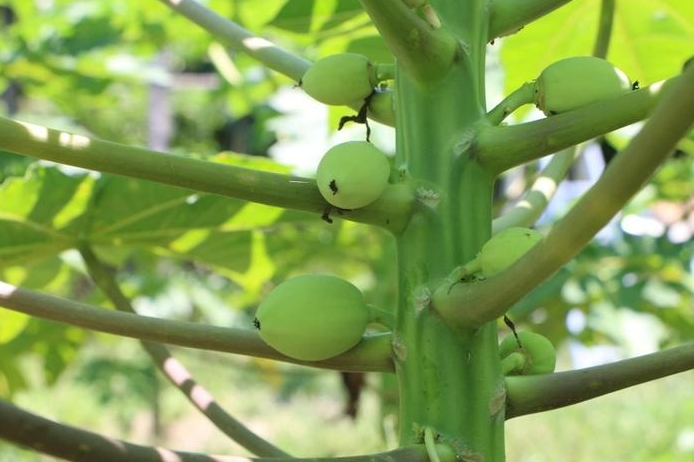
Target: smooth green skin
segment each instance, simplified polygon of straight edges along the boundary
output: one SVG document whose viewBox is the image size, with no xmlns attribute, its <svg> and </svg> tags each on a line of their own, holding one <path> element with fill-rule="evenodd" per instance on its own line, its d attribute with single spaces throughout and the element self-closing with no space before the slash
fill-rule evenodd
<svg viewBox="0 0 694 462">
<path fill-rule="evenodd" d="M 381 123 L 391 126 L 395 126 L 395 102 L 393 96 L 394 92 L 390 90 L 378 91 L 373 94 L 369 100 L 368 107 L 368 116 L 373 117 Z"/>
<path fill-rule="evenodd" d="M 514 263 L 543 238 L 539 232 L 528 228 L 520 227 L 511 227 L 501 231 L 492 237 L 482 248 L 478 256 L 482 276 L 489 277 L 494 275 L 506 269 Z"/>
<path fill-rule="evenodd" d="M 349 105 L 367 98 L 373 91 L 377 83 L 374 73 L 373 66 L 366 56 L 353 53 L 343 53 L 326 57 L 315 62 L 306 72 L 300 81 L 300 85 L 306 93 L 316 100 L 329 105 Z"/>
<path fill-rule="evenodd" d="M 354 285 L 336 276 L 309 274 L 299 276 L 286 280 L 273 289 L 258 307 L 255 322 L 261 338 L 270 346 L 286 356 L 303 361 L 318 361 L 336 356 L 355 346 L 361 339 L 369 319 L 369 310 L 361 292 Z"/>
<path fill-rule="evenodd" d="M 521 353 L 525 360 L 517 367 L 507 372 L 507 375 L 525 375 L 550 373 L 554 371 L 556 364 L 556 352 L 554 347 L 550 341 L 545 337 L 536 333 L 525 331 L 517 334 L 523 349 L 519 348 L 518 343 L 513 335 L 509 335 L 502 340 L 499 346 L 499 351 L 502 362 L 507 358 L 513 358 L 513 353 Z"/>
<path fill-rule="evenodd" d="M 316 181 L 320 192 L 327 202 L 336 207 L 349 210 L 363 207 L 377 200 L 383 193 L 387 187 L 390 174 L 390 166 L 387 156 L 372 144 L 365 141 L 351 141 L 334 146 L 328 150 L 322 158 L 317 168 Z"/>
<path fill-rule="evenodd" d="M 543 70 L 536 82 L 536 106 L 547 115 L 557 114 L 573 110 L 585 105 L 617 97 L 631 91 L 632 86 L 626 74 L 606 60 L 590 56 L 578 56 L 568 58 L 555 62 Z"/>
</svg>

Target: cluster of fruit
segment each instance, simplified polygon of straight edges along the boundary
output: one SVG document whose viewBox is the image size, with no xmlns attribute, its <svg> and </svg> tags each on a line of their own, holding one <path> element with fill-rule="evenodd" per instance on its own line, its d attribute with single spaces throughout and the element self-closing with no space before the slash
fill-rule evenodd
<svg viewBox="0 0 694 462">
<path fill-rule="evenodd" d="M 352 348 L 360 342 L 368 324 L 374 320 L 377 311 L 368 305 L 359 289 L 349 282 L 335 276 L 320 274 L 307 274 L 288 279 L 273 289 L 259 306 L 254 323 L 262 339 L 270 346 L 286 356 L 303 361 L 318 361 L 332 358 Z M 490 277 L 506 269 L 540 241 L 541 235 L 536 231 L 527 228 L 515 227 L 502 231 L 491 238 L 483 247 L 475 259 L 464 267 L 466 276 L 475 274 L 479 278 Z M 553 371 L 556 359 L 553 345 L 543 336 L 529 331 L 506 337 L 500 344 L 501 363 L 502 371 L 508 375 L 549 373 Z"/>
<path fill-rule="evenodd" d="M 358 344 L 368 324 L 374 320 L 373 311 L 366 303 L 362 293 L 352 284 L 335 276 L 312 274 L 292 278 L 278 285 L 258 307 L 255 324 L 261 338 L 270 346 L 289 357 L 304 361 L 317 361 L 337 356 Z M 326 152 L 318 166 L 316 180 L 320 193 L 331 206 L 346 210 L 359 209 L 377 200 L 387 188 L 391 170 L 387 155 L 368 141 L 351 141 L 334 146 Z M 535 82 L 535 105 L 547 115 L 567 112 L 585 105 L 619 96 L 635 87 L 621 71 L 605 60 L 592 57 L 575 57 L 559 61 L 547 67 Z M 299 84 L 311 96 L 327 105 L 356 105 L 369 109 L 378 90 L 379 80 L 375 65 L 362 55 L 345 53 L 319 60 L 310 67 Z M 463 283 L 490 277 L 509 267 L 541 240 L 541 235 L 532 229 L 515 227 L 500 231 L 486 243 L 474 259 L 456 270 L 456 280 Z M 506 374 L 531 374 L 553 372 L 555 364 L 554 348 L 546 338 L 531 332 L 514 333 L 500 343 L 502 371 Z M 394 119 L 392 102 L 385 106 Z"/>
</svg>

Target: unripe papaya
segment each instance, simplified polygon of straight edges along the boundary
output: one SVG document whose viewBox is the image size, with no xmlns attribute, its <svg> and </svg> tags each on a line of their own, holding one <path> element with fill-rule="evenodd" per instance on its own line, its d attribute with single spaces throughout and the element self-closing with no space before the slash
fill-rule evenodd
<svg viewBox="0 0 694 462">
<path fill-rule="evenodd" d="M 302 361 L 315 361 L 327 359 L 338 355 L 355 346 L 361 339 L 369 319 L 369 309 L 361 292 L 349 282 L 335 276 L 318 274 L 308 274 L 289 279 L 277 285 L 259 305 L 254 323 L 259 332 L 260 337 L 270 346 L 286 356 Z"/>
<path fill-rule="evenodd" d="M 391 126 L 395 126 L 395 110 L 394 91 L 390 90 L 378 91 L 373 94 L 369 100 L 368 105 L 368 116 L 383 124 Z"/>
<path fill-rule="evenodd" d="M 626 74 L 605 59 L 589 56 L 578 56 L 560 60 L 550 65 L 542 71 L 536 82 L 535 93 L 535 105 L 547 115 L 566 112 L 588 104 L 616 97 L 628 92 L 633 88 Z"/>
<path fill-rule="evenodd" d="M 312 64 L 302 77 L 300 85 L 308 95 L 323 103 L 331 105 L 347 105 L 364 100 L 373 92 L 377 83 L 372 64 L 366 56 L 354 53 L 342 53 L 323 58 Z"/>
<path fill-rule="evenodd" d="M 522 375 L 550 373 L 554 371 L 556 364 L 556 354 L 555 349 L 551 342 L 545 337 L 539 334 L 527 331 L 517 333 L 518 340 L 512 335 L 505 337 L 501 342 L 499 346 L 500 356 L 503 362 L 504 359 L 515 353 L 520 353 L 524 358 L 520 369 L 515 369 L 508 371 L 508 375 Z"/>
<path fill-rule="evenodd" d="M 390 164 L 385 154 L 371 143 L 364 141 L 349 141 L 332 147 L 323 156 L 317 167 L 316 180 L 320 192 L 327 202 L 336 207 L 343 209 L 355 209 L 365 206 L 379 198 L 386 188 L 390 174 Z"/>
<path fill-rule="evenodd" d="M 529 228 L 519 227 L 511 227 L 503 230 L 491 237 L 491 239 L 484 244 L 477 257 L 479 261 L 481 272 L 484 277 L 489 277 L 502 271 L 510 266 L 542 239 L 542 235 L 538 232 Z"/>
</svg>

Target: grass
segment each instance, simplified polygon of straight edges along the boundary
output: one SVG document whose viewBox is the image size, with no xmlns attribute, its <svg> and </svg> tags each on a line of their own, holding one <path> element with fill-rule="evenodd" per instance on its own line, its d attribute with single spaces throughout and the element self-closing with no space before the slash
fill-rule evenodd
<svg viewBox="0 0 694 462">
<path fill-rule="evenodd" d="M 179 356 L 229 411 L 259 433 L 296 456 L 347 455 L 379 451 L 394 446 L 392 415 L 384 419 L 380 401 L 378 375 L 370 376 L 357 419 L 353 420 L 343 414 L 344 395 L 338 374 L 260 360 L 181 350 Z M 611 394 L 591 401 L 555 411 L 512 419 L 507 424 L 507 462 L 593 462 L 600 459 L 618 462 L 676 462 L 694 459 L 694 396 L 691 392 L 694 376 L 692 371 Z M 105 405 L 97 401 L 95 391 L 87 385 L 77 385 L 68 373 L 55 387 L 38 386 L 17 397 L 18 404 L 70 423 L 141 443 L 158 444 L 184 450 L 207 451 L 212 453 L 246 455 L 244 451 L 211 426 L 179 396 L 178 392 L 165 385 L 160 396 L 162 431 L 157 438 L 152 433 L 152 411 L 136 404 L 115 400 Z M 43 462 L 56 460 L 17 449 L 0 442 L 0 462 Z"/>
</svg>

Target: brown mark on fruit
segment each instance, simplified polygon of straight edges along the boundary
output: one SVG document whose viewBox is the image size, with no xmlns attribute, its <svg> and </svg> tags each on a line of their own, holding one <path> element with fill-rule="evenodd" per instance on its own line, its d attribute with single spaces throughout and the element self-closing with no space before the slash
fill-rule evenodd
<svg viewBox="0 0 694 462">
<path fill-rule="evenodd" d="M 334 195 L 336 195 L 338 192 L 338 188 L 335 179 L 334 179 L 329 182 L 329 187 L 333 194 Z"/>
<path fill-rule="evenodd" d="M 253 324 L 256 330 L 260 330 L 261 326 L 260 322 L 257 317 L 253 319 Z"/>
</svg>

